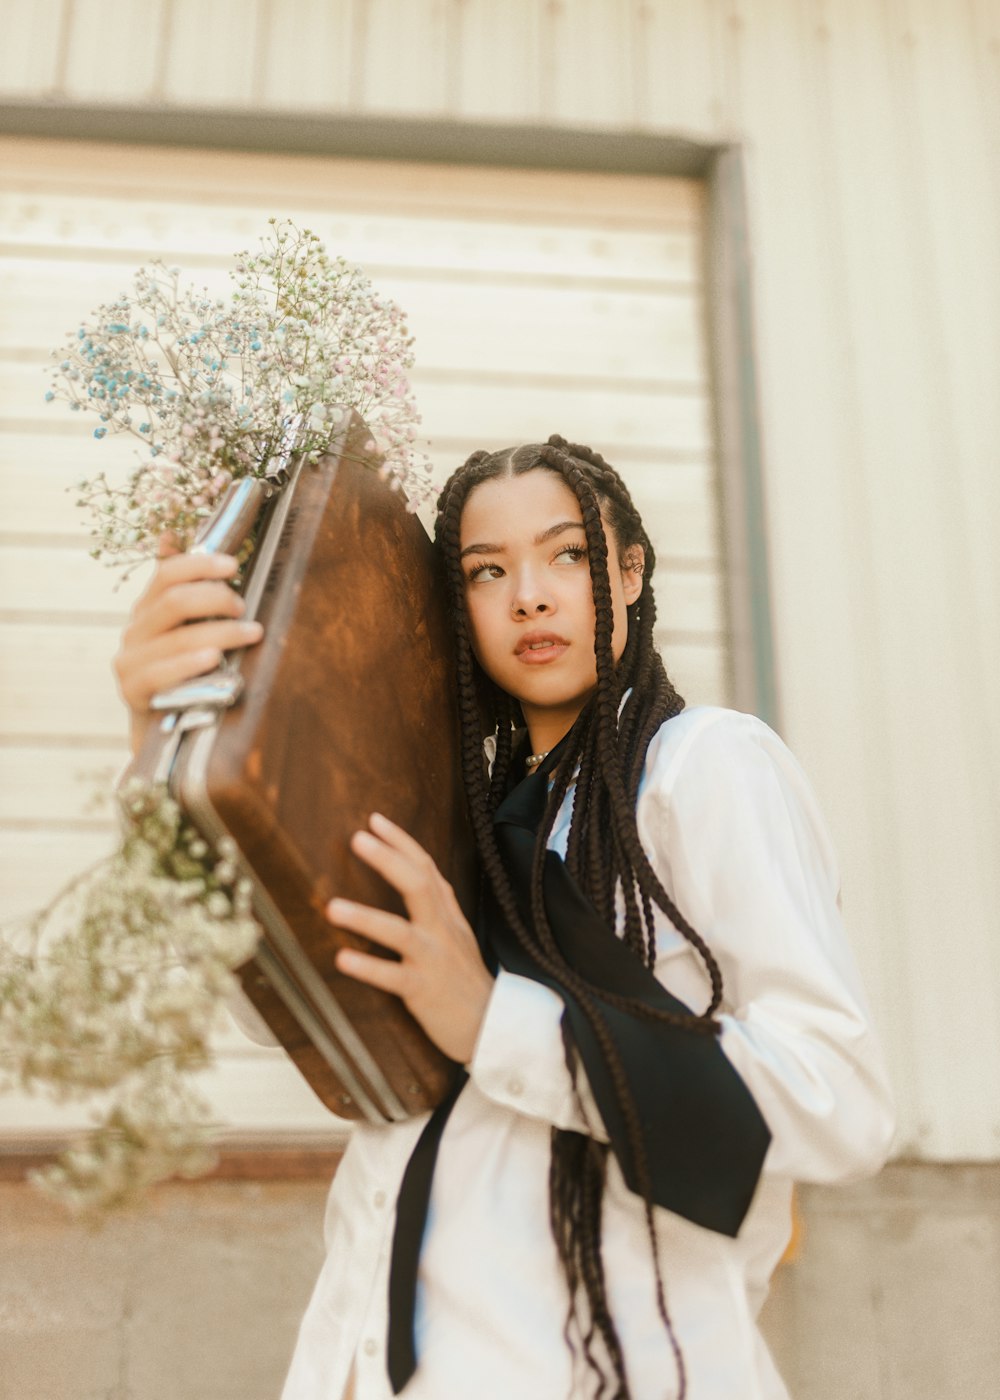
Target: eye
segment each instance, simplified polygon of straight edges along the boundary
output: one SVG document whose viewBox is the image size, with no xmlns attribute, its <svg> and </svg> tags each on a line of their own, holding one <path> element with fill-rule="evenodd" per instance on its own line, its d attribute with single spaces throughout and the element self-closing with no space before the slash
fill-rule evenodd
<svg viewBox="0 0 1000 1400">
<path fill-rule="evenodd" d="M 503 573 L 501 566 L 491 563 L 482 563 L 474 566 L 467 571 L 466 577 L 469 582 L 479 582 L 486 581 L 484 575 L 488 578 L 494 578 L 501 577 Z"/>
<path fill-rule="evenodd" d="M 588 551 L 586 546 L 565 546 L 559 550 L 555 558 L 559 559 L 567 555 L 567 562 L 571 564 L 579 562 L 587 557 Z"/>
</svg>

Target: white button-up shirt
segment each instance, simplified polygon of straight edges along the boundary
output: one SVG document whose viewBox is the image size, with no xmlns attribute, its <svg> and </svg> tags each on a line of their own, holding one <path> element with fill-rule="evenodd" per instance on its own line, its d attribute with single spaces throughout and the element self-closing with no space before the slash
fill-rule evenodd
<svg viewBox="0 0 1000 1400">
<path fill-rule="evenodd" d="M 759 1105 L 773 1135 L 753 1204 L 736 1240 L 707 1230 L 656 1206 L 655 1221 L 669 1310 L 687 1368 L 689 1400 L 776 1400 L 787 1395 L 755 1323 L 772 1273 L 789 1239 L 791 1183 L 849 1181 L 875 1172 L 888 1154 L 894 1118 L 886 1071 L 841 919 L 837 858 L 822 815 L 803 769 L 777 734 L 753 714 L 700 705 L 667 720 L 650 744 L 637 804 L 638 832 L 658 877 L 683 915 L 705 937 L 723 971 L 722 1046 Z M 584 1123 L 569 1080 L 560 1030 L 563 1000 L 538 982 L 500 970 L 464 1085 L 445 1128 L 436 1167 L 420 1266 L 416 1321 L 418 1369 L 403 1393 L 407 1400 L 557 1400 L 575 1394 L 571 1354 L 563 1338 L 568 1295 L 549 1227 L 548 1175 L 551 1125 L 604 1135 L 599 1112 L 583 1085 Z M 340 1400 L 354 1362 L 356 1400 L 391 1400 L 386 1364 L 388 1269 L 396 1199 L 403 1171 L 428 1114 L 400 1124 L 357 1124 L 330 1190 L 325 1219 L 326 1260 L 304 1317 L 281 1400 Z M 612 1155 L 603 1207 L 603 1251 L 610 1309 L 621 1337 L 633 1400 L 669 1400 L 678 1393 L 669 1342 L 656 1307 L 652 1261 L 641 1200 L 628 1190 Z M 704 1010 L 711 992 L 701 960 L 658 909 L 656 976 L 695 1011 Z M 570 788 L 548 844 L 565 856 L 573 792 Z"/>
</svg>

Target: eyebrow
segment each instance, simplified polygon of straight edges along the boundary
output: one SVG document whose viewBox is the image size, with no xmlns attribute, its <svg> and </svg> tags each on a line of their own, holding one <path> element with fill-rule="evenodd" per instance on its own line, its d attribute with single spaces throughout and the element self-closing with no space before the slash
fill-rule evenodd
<svg viewBox="0 0 1000 1400">
<path fill-rule="evenodd" d="M 580 529 L 584 528 L 582 520 L 575 521 L 563 521 L 549 527 L 535 536 L 534 544 L 539 545 L 567 530 L 573 528 Z M 474 543 L 464 548 L 459 555 L 460 560 L 473 553 L 485 554 L 506 552 L 506 546 L 502 544 L 490 543 Z"/>
</svg>

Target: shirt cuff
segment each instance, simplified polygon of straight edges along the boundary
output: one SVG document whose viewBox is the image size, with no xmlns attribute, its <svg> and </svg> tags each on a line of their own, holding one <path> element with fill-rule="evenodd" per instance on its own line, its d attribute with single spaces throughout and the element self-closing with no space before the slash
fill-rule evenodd
<svg viewBox="0 0 1000 1400">
<path fill-rule="evenodd" d="M 502 1106 L 561 1128 L 584 1133 L 606 1143 L 608 1139 L 599 1111 L 593 1099 L 582 1064 L 578 1065 L 576 1093 L 567 1067 L 561 1027 L 564 1004 L 560 996 L 540 982 L 499 969 L 469 1067 L 470 1077 L 484 1095 Z"/>
</svg>

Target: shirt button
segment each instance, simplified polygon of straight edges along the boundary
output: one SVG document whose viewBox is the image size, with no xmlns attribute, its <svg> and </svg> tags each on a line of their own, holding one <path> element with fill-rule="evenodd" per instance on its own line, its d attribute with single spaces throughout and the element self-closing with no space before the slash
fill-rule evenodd
<svg viewBox="0 0 1000 1400">
<path fill-rule="evenodd" d="M 508 1081 L 507 1085 L 509 1093 L 513 1096 L 519 1096 L 523 1093 L 524 1087 L 523 1080 L 517 1076 L 513 1076 Z"/>
<path fill-rule="evenodd" d="M 374 1205 L 378 1208 L 384 1207 L 386 1200 L 386 1193 L 382 1190 L 377 1190 L 374 1194 L 373 1199 Z"/>
<path fill-rule="evenodd" d="M 364 1344 L 364 1351 L 369 1356 L 374 1356 L 377 1349 L 377 1344 L 375 1340 L 369 1337 Z"/>
</svg>

